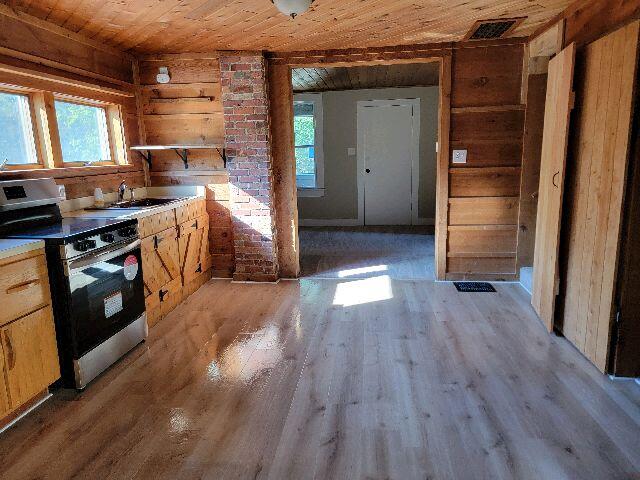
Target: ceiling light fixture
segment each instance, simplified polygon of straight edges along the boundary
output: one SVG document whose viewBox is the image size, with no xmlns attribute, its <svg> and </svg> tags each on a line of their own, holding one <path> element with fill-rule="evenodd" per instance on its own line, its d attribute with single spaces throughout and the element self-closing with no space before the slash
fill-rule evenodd
<svg viewBox="0 0 640 480">
<path fill-rule="evenodd" d="M 278 10 L 283 13 L 290 16 L 295 19 L 296 16 L 305 12 L 309 9 L 314 0 L 271 0 Z"/>
</svg>

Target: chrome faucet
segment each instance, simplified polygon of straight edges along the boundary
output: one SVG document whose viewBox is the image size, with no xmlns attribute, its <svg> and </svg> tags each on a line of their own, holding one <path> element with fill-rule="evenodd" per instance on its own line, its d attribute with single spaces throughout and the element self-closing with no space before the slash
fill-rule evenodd
<svg viewBox="0 0 640 480">
<path fill-rule="evenodd" d="M 122 202 L 124 199 L 124 195 L 127 189 L 127 186 L 125 181 L 123 180 L 120 184 L 118 188 L 118 202 Z"/>
</svg>

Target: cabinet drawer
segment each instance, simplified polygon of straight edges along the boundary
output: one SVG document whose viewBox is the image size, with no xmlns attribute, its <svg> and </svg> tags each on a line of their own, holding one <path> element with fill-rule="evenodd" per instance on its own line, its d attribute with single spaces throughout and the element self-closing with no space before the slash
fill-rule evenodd
<svg viewBox="0 0 640 480">
<path fill-rule="evenodd" d="M 0 332 L 11 409 L 15 409 L 46 388 L 60 377 L 60 372 L 54 323 L 51 307 L 47 306 L 3 327 Z"/>
<path fill-rule="evenodd" d="M 185 236 L 199 229 L 205 229 L 208 233 L 209 219 L 208 215 L 201 215 L 197 217 L 181 223 L 178 225 L 179 235 L 180 237 Z"/>
<path fill-rule="evenodd" d="M 138 219 L 139 234 L 141 238 L 144 238 L 155 234 L 172 227 L 176 226 L 175 210 L 171 209 L 157 214 Z"/>
<path fill-rule="evenodd" d="M 0 326 L 50 303 L 50 297 L 45 255 L 38 255 L 30 258 L 23 259 L 0 267 L 0 306 Z"/>
<path fill-rule="evenodd" d="M 196 200 L 189 203 L 176 208 L 176 220 L 178 224 L 180 224 L 206 214 L 206 203 L 204 199 L 202 200 Z"/>
</svg>

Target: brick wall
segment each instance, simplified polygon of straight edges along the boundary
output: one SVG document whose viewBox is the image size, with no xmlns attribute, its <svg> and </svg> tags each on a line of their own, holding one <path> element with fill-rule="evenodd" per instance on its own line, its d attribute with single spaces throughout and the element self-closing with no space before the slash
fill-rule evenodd
<svg viewBox="0 0 640 480">
<path fill-rule="evenodd" d="M 225 145 L 227 152 L 235 254 L 235 265 L 234 280 L 245 281 L 276 281 L 278 274 L 272 164 L 270 150 L 268 102 L 265 59 L 261 53 L 221 54 L 220 59 Z"/>
</svg>

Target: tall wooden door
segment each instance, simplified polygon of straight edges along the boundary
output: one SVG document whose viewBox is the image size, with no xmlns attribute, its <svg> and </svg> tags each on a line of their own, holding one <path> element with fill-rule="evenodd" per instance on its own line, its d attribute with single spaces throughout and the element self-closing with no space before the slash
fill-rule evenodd
<svg viewBox="0 0 640 480">
<path fill-rule="evenodd" d="M 545 110 L 540 176 L 533 273 L 532 305 L 550 332 L 553 328 L 555 301 L 558 290 L 558 255 L 567 146 L 570 114 L 573 103 L 573 74 L 575 58 L 575 44 L 572 43 L 552 59 L 549 64 Z"/>
<path fill-rule="evenodd" d="M 572 139 L 570 171 L 572 175 L 567 190 L 567 232 L 565 238 L 567 256 L 562 329 L 563 334 L 603 372 L 607 369 L 614 308 L 614 296 L 618 262 L 623 200 L 626 183 L 638 48 L 639 22 L 635 22 L 587 46 L 577 66 L 576 84 L 577 104 L 575 134 Z"/>
</svg>

